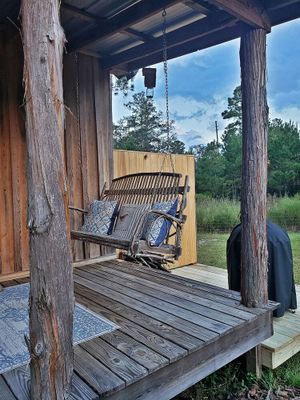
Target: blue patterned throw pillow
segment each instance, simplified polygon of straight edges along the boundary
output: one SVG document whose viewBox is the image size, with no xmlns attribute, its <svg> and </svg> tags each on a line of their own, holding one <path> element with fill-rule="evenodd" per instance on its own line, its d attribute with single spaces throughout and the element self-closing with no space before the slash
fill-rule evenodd
<svg viewBox="0 0 300 400">
<path fill-rule="evenodd" d="M 149 214 L 144 230 L 142 237 L 144 239 L 146 239 L 151 246 L 160 246 L 167 236 L 169 232 L 171 226 L 171 222 L 165 219 L 154 214 Z M 161 211 L 165 212 L 170 215 L 175 216 L 177 210 L 178 202 L 178 198 L 165 202 L 157 202 L 153 204 L 152 209 Z"/>
<path fill-rule="evenodd" d="M 116 213 L 118 201 L 105 201 L 95 200 L 90 206 L 88 212 L 85 216 L 83 225 L 81 230 L 89 233 L 100 234 L 110 234 L 112 230 L 114 222 L 114 217 Z"/>
</svg>

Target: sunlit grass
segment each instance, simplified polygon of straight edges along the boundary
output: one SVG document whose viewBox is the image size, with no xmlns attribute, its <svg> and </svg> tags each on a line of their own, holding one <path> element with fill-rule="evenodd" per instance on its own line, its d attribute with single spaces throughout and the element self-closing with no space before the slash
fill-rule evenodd
<svg viewBox="0 0 300 400">
<path fill-rule="evenodd" d="M 202 264 L 214 266 L 222 268 L 226 268 L 226 243 L 230 233 L 225 234 L 213 233 L 198 233 L 198 262 Z M 293 254 L 294 266 L 294 274 L 296 283 L 300 284 L 300 233 L 291 232 L 289 236 L 291 240 Z"/>
</svg>

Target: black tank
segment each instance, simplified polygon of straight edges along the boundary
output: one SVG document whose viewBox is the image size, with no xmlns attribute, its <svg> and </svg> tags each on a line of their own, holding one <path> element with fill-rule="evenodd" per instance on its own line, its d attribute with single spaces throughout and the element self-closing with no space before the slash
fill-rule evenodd
<svg viewBox="0 0 300 400">
<path fill-rule="evenodd" d="M 295 310 L 297 307 L 297 299 L 296 295 L 293 271 L 293 261 L 291 245 L 289 237 L 287 233 L 277 225 L 267 220 L 267 236 L 268 258 L 268 291 L 269 299 L 280 303 L 280 306 L 274 312 L 274 317 L 281 317 L 287 309 L 291 309 Z M 241 257 L 241 225 L 239 224 L 233 229 L 227 242 L 227 262 L 229 289 L 237 291 L 240 291 Z"/>
</svg>

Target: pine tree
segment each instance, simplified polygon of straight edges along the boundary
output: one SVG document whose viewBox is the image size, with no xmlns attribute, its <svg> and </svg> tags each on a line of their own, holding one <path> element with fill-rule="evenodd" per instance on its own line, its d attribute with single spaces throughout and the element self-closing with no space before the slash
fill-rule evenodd
<svg viewBox="0 0 300 400">
<path fill-rule="evenodd" d="M 133 99 L 124 105 L 130 111 L 129 115 L 122 118 L 113 126 L 114 147 L 118 149 L 157 152 L 170 150 L 173 153 L 184 153 L 185 146 L 183 142 L 177 139 L 174 125 L 174 121 L 170 121 L 170 142 L 167 141 L 167 129 L 166 124 L 163 119 L 163 113 L 157 110 L 152 100 L 151 99 L 147 99 L 144 92 L 140 92 L 133 95 Z"/>
</svg>

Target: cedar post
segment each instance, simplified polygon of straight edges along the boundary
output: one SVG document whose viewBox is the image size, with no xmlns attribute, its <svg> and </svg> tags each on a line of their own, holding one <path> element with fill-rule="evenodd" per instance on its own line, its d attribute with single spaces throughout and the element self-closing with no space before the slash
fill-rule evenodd
<svg viewBox="0 0 300 400">
<path fill-rule="evenodd" d="M 241 291 L 242 303 L 248 307 L 259 307 L 267 303 L 268 299 L 267 274 L 267 244 L 266 223 L 267 181 L 267 141 L 268 119 L 268 109 L 266 95 L 266 31 L 262 29 L 252 29 L 243 34 L 241 38 L 240 54 L 242 99 L 243 149 L 242 174 L 241 203 Z M 255 374 L 260 375 L 261 368 L 260 349 L 256 347 L 248 356 L 247 363 Z"/>
<path fill-rule="evenodd" d="M 31 277 L 30 296 L 30 338 L 29 349 L 31 357 L 31 399 L 65 399 L 71 381 L 73 360 L 72 341 L 74 300 L 71 261 L 66 222 L 66 187 L 62 148 L 64 124 L 62 71 L 62 55 L 64 43 L 64 36 L 59 19 L 60 0 L 22 0 L 21 6 L 24 58 L 24 80 L 26 104 L 26 129 L 28 153 L 28 184 L 29 198 L 28 221 L 30 233 L 30 273 Z"/>
<path fill-rule="evenodd" d="M 267 146 L 268 110 L 266 96 L 266 31 L 262 29 L 253 29 L 243 34 L 241 38 L 240 56 L 241 68 L 243 143 L 242 176 L 241 201 L 241 224 L 242 228 L 241 243 L 241 262 L 242 266 L 241 277 L 241 291 L 242 303 L 248 307 L 260 307 L 268 302 L 267 277 L 267 241 L 266 228 L 267 174 Z"/>
</svg>

